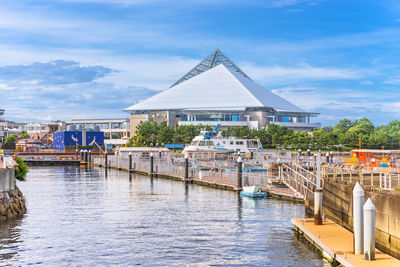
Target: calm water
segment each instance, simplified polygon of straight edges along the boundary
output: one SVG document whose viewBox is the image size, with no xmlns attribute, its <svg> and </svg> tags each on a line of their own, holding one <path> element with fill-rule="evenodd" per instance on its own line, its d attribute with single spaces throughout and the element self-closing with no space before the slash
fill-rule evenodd
<svg viewBox="0 0 400 267">
<path fill-rule="evenodd" d="M 36 168 L 32 167 L 26 181 L 18 184 L 26 197 L 28 212 L 21 220 L 0 224 L 0 265 L 23 266 L 40 263 L 44 266 L 84 266 L 107 265 L 118 266 L 135 265 L 202 265 L 312 266 L 329 266 L 303 241 L 297 240 L 291 229 L 290 218 L 303 216 L 304 210 L 303 205 L 275 200 L 255 200 L 244 198 L 238 198 L 237 193 L 193 185 L 186 186 L 181 182 L 151 178 L 135 175 L 130 183 L 128 173 L 109 170 L 106 178 L 103 169 L 96 168 L 87 170 L 76 167 L 62 167 Z"/>
</svg>

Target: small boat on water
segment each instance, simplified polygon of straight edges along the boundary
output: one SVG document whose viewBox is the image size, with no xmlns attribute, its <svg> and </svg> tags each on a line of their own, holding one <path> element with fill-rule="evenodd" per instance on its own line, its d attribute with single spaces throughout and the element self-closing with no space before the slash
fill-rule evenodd
<svg viewBox="0 0 400 267">
<path fill-rule="evenodd" d="M 199 152 L 216 151 L 239 152 L 248 152 L 264 150 L 259 139 L 242 139 L 234 137 L 223 137 L 220 131 L 218 131 L 219 127 L 219 123 L 214 130 L 210 131 L 201 131 L 200 135 L 196 136 L 189 145 L 184 148 L 183 152 Z"/>
<path fill-rule="evenodd" d="M 243 186 L 243 192 L 248 193 L 257 193 L 259 190 L 259 186 L 255 185 L 251 185 L 253 186 Z"/>
<path fill-rule="evenodd" d="M 243 186 L 243 191 L 240 192 L 240 196 L 244 196 L 254 198 L 266 198 L 268 197 L 268 193 L 266 192 L 259 192 L 259 186 L 255 185 L 251 185 L 253 186 Z"/>
</svg>

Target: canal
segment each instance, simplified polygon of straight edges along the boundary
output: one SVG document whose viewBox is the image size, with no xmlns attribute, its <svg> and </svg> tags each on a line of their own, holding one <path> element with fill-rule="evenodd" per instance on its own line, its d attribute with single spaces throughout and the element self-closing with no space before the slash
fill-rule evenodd
<svg viewBox="0 0 400 267">
<path fill-rule="evenodd" d="M 104 169 L 96 168 L 89 169 L 67 166 L 57 167 L 31 167 L 26 182 L 18 182 L 18 185 L 25 195 L 28 211 L 22 218 L 11 222 L 0 223 L 0 266 L 24 266 L 32 264 L 41 264 L 45 266 L 79 266 L 112 265 L 123 266 L 136 264 L 172 266 L 193 265 L 317 266 L 330 266 L 305 242 L 296 238 L 292 230 L 291 218 L 304 216 L 304 205 L 271 199 L 256 200 L 245 198 L 239 198 L 236 192 L 226 191 L 168 180 L 134 175 L 130 181 L 128 173 L 113 170 L 109 170 L 106 177 Z"/>
</svg>

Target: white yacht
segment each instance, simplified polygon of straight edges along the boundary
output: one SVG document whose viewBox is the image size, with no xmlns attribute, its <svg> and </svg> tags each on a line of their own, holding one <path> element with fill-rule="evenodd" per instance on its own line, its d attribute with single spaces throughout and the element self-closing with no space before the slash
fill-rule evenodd
<svg viewBox="0 0 400 267">
<path fill-rule="evenodd" d="M 184 148 L 183 152 L 208 151 L 220 151 L 243 152 L 247 152 L 263 150 L 261 142 L 257 139 L 241 139 L 234 137 L 223 137 L 218 130 L 219 126 L 218 124 L 215 129 L 211 131 L 201 131 L 200 135 L 196 136 L 189 145 Z"/>
</svg>

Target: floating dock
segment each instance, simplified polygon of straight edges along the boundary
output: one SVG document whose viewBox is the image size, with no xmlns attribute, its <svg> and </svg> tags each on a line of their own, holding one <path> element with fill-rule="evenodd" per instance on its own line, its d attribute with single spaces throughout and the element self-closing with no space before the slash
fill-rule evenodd
<svg viewBox="0 0 400 267">
<path fill-rule="evenodd" d="M 344 266 L 386 266 L 384 267 L 400 266 L 400 261 L 378 250 L 375 251 L 376 260 L 370 261 L 364 260 L 364 255 L 354 255 L 353 252 L 353 233 L 352 233 L 339 225 L 329 220 L 324 221 L 323 225 L 314 225 L 313 219 L 300 218 L 298 219 L 292 219 L 292 222 L 296 231 L 303 235 L 308 241 L 319 249 L 324 257 L 333 262 L 341 264 Z"/>
</svg>

